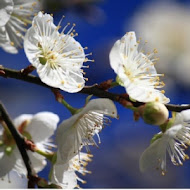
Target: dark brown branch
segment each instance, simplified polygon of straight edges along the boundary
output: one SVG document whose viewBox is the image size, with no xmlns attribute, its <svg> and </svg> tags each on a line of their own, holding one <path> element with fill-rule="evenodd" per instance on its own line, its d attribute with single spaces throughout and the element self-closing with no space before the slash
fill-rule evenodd
<svg viewBox="0 0 190 190">
<path fill-rule="evenodd" d="M 125 101 L 130 102 L 134 105 L 133 106 L 137 107 L 144 104 L 145 103 L 139 102 L 132 102 L 129 98 L 127 94 L 125 94 L 123 95 L 109 92 L 101 88 L 102 87 L 98 85 L 95 85 L 91 86 L 87 86 L 82 89 L 79 93 L 82 93 L 92 95 L 103 98 L 108 98 L 116 102 L 122 103 L 121 102 L 121 100 L 127 100 Z M 55 89 L 43 83 L 40 79 L 40 78 L 30 74 L 29 75 L 25 75 L 23 74 L 19 71 L 2 67 L 0 67 L 0 76 L 7 78 L 12 78 L 24 81 L 35 84 L 51 89 Z M 179 112 L 183 110 L 190 109 L 190 105 L 185 106 L 169 104 L 166 104 L 167 109 L 170 111 L 172 111 Z"/>
<path fill-rule="evenodd" d="M 27 170 L 29 182 L 30 182 L 30 179 L 32 179 L 34 175 L 35 177 L 35 172 L 33 171 L 31 162 L 29 157 L 26 151 L 25 146 L 25 140 L 17 130 L 14 125 L 7 112 L 5 108 L 1 102 L 0 100 L 0 115 L 1 119 L 5 122 L 13 137 L 16 143 L 21 155 Z M 33 186 L 30 188 L 34 188 Z"/>
</svg>

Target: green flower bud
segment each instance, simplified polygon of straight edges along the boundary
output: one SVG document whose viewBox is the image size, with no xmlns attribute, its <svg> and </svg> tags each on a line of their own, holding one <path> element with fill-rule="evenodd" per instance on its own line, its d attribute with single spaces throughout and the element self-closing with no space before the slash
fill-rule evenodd
<svg viewBox="0 0 190 190">
<path fill-rule="evenodd" d="M 167 121 L 169 114 L 168 110 L 167 109 L 164 104 L 162 104 L 158 102 L 148 102 L 150 103 L 146 103 L 141 109 L 141 115 L 145 122 L 152 125 L 161 125 Z"/>
</svg>

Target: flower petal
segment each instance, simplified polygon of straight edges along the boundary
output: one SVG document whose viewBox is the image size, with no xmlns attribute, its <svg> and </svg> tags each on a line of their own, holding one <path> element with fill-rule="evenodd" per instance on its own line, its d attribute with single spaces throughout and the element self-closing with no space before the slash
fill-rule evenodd
<svg viewBox="0 0 190 190">
<path fill-rule="evenodd" d="M 136 85 L 132 83 L 128 84 L 128 82 L 127 82 L 123 85 L 126 86 L 127 86 L 127 91 L 130 97 L 131 97 L 136 100 L 140 102 L 147 102 L 156 101 L 164 103 L 164 104 L 169 102 L 171 100 L 168 98 L 162 93 L 159 90 L 152 88 L 141 85 Z"/>
<path fill-rule="evenodd" d="M 35 114 L 31 120 L 31 121 L 28 125 L 26 129 L 32 137 L 32 139 L 35 143 L 40 142 L 42 142 L 47 139 L 53 135 L 59 121 L 59 117 L 55 114 L 50 112 L 41 112 L 36 114 Z"/>
<path fill-rule="evenodd" d="M 186 110 L 185 110 L 179 113 L 182 115 L 184 123 L 185 122 L 190 123 L 190 109 Z M 178 114 L 177 113 L 177 115 L 178 115 Z M 177 116 L 176 115 L 176 117 L 177 117 Z"/>
<path fill-rule="evenodd" d="M 110 64 L 112 68 L 115 72 L 116 73 L 118 73 L 118 68 L 119 70 L 120 65 L 123 65 L 123 56 L 129 56 L 130 52 L 131 52 L 131 48 L 134 47 L 135 44 L 137 44 L 136 39 L 136 37 L 135 32 L 128 32 L 128 33 L 124 35 L 121 39 L 116 41 L 110 52 Z M 137 53 L 135 50 L 135 54 Z"/>
<path fill-rule="evenodd" d="M 34 152 L 28 151 L 27 151 L 29 156 L 32 163 L 33 168 L 37 173 L 43 170 L 47 163 L 46 160 L 46 158 Z"/>
<path fill-rule="evenodd" d="M 2 177 L 9 173 L 13 168 L 15 164 L 16 160 L 16 158 L 14 154 L 9 155 L 5 154 L 4 149 L 3 147 L 0 147 L 0 177 Z"/>
<path fill-rule="evenodd" d="M 13 122 L 16 128 L 17 127 L 18 128 L 22 123 L 26 121 L 30 122 L 33 116 L 32 114 L 23 114 L 19 116 L 14 119 Z"/>
<path fill-rule="evenodd" d="M 157 160 L 159 160 L 158 153 L 160 150 L 161 139 L 159 139 L 157 140 L 150 145 L 142 154 L 140 158 L 139 164 L 140 168 L 140 171 L 143 172 L 144 172 L 151 169 L 152 171 L 152 169 L 156 169 L 157 166 L 159 161 Z M 164 145 L 163 149 L 167 148 Z"/>
<path fill-rule="evenodd" d="M 28 151 L 27 152 L 29 157 L 32 164 L 32 166 L 35 172 L 37 172 L 37 173 L 44 169 L 44 167 L 45 167 L 47 163 L 45 159 L 46 158 L 34 152 Z M 14 170 L 20 175 L 22 176 L 22 175 L 26 176 L 27 175 L 27 171 L 24 163 L 20 153 L 18 149 L 19 148 L 15 148 L 14 153 L 15 158 L 16 156 L 16 162 L 14 166 Z"/>
<path fill-rule="evenodd" d="M 5 25 L 9 20 L 13 11 L 13 7 L 14 5 L 13 0 L 1 0 L 0 5 L 0 27 L 5 26 Z"/>
<path fill-rule="evenodd" d="M 52 182 L 57 184 L 63 188 L 68 189 L 72 189 L 76 187 L 77 185 L 77 177 L 74 171 L 74 170 L 69 169 L 69 163 L 61 164 L 61 165 L 56 163 L 53 167 L 53 172 L 51 182 L 52 180 Z M 59 160 L 59 155 L 57 159 Z"/>
<path fill-rule="evenodd" d="M 117 110 L 115 104 L 111 100 L 104 98 L 100 98 L 98 99 L 94 99 L 90 101 L 82 111 L 83 114 L 88 112 L 89 111 L 99 111 L 108 116 L 115 118 L 117 118 Z"/>
</svg>

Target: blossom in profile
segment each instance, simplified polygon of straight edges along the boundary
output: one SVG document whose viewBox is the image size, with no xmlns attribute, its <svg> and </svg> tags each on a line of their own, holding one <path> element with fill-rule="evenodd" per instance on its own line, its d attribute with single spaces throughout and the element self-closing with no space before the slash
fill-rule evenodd
<svg viewBox="0 0 190 190">
<path fill-rule="evenodd" d="M 37 148 L 45 152 L 52 152 L 48 149 L 54 146 L 49 142 L 49 138 L 53 135 L 58 123 L 59 119 L 57 115 L 50 112 L 41 112 L 34 115 L 29 114 L 25 114 L 21 115 L 14 120 L 14 124 L 19 132 L 29 140 L 32 140 L 35 144 Z M 11 170 L 16 171 L 20 175 L 25 175 L 26 177 L 27 172 L 23 161 L 19 151 L 13 138 L 10 132 L 4 123 L 2 129 L 1 127 L 0 140 L 1 144 L 0 149 L 0 177 L 2 177 L 9 173 Z M 35 173 L 40 171 L 46 166 L 46 161 L 44 157 L 34 152 L 28 151 L 28 154 L 32 163 Z"/>
<path fill-rule="evenodd" d="M 169 99 L 164 94 L 164 90 L 158 90 L 164 86 L 164 83 L 160 81 L 160 76 L 164 76 L 161 74 L 157 74 L 156 70 L 154 66 L 155 62 L 158 59 L 153 57 L 157 52 L 156 48 L 152 53 L 148 53 L 145 55 L 141 50 L 139 53 L 138 48 L 140 41 L 137 42 L 135 32 L 127 32 L 121 39 L 116 41 L 110 52 L 110 64 L 112 68 L 117 75 L 118 80 L 120 85 L 124 86 L 127 92 L 132 99 L 142 102 L 148 102 L 155 101 L 163 103 L 168 103 Z"/>
<path fill-rule="evenodd" d="M 60 155 L 58 153 L 57 158 L 57 162 L 54 164 L 53 169 L 51 182 L 56 184 L 57 185 L 58 185 L 65 189 L 72 189 L 77 187 L 79 188 L 78 182 L 79 180 L 83 184 L 87 182 L 85 181 L 79 177 L 76 173 L 82 174 L 83 176 L 87 174 L 88 173 L 92 173 L 86 169 L 87 164 L 93 160 L 91 158 L 92 156 L 93 155 L 81 152 L 80 151 L 79 156 L 77 155 L 72 158 L 67 162 L 63 164 L 59 164 Z"/>
<path fill-rule="evenodd" d="M 39 1 L 35 0 L 26 0 L 28 1 L 22 0 L 1 0 L 0 3 L 0 47 L 2 47 L 6 52 L 11 53 L 18 53 L 18 48 L 22 48 L 23 40 L 26 30 L 27 25 L 32 23 L 31 22 L 32 18 L 37 10 L 39 9 Z"/>
<path fill-rule="evenodd" d="M 46 84 L 53 87 L 59 88 L 65 91 L 72 93 L 80 91 L 84 86 L 86 78 L 83 77 L 83 72 L 82 68 L 88 67 L 83 65 L 83 62 L 86 62 L 88 60 L 84 52 L 84 48 L 74 38 L 78 34 L 73 32 L 75 32 L 74 28 L 75 24 L 66 32 L 67 28 L 71 24 L 69 23 L 63 28 L 61 32 L 57 31 L 62 27 L 60 26 L 62 19 L 59 23 L 58 26 L 54 25 L 52 16 L 48 14 L 44 14 L 40 11 L 37 16 L 35 16 L 32 23 L 32 27 L 27 31 L 24 41 L 24 49 L 27 57 L 33 66 L 36 67 L 38 73 L 41 80 Z"/>
<path fill-rule="evenodd" d="M 141 156 L 140 161 L 140 170 L 143 172 L 147 170 L 154 169 L 160 169 L 163 176 L 166 172 L 166 162 L 167 154 L 169 155 L 171 162 L 175 165 L 183 165 L 183 161 L 190 158 L 189 157 L 186 153 L 185 155 L 185 150 L 190 144 L 190 110 L 186 110 L 177 114 L 174 122 L 172 126 L 167 130 L 163 133 L 159 133 L 158 136 L 161 138 L 156 139 L 143 153 Z"/>
<path fill-rule="evenodd" d="M 190 66 L 189 62 L 190 58 L 189 50 L 190 52 L 190 40 L 189 36 L 190 30 L 190 24 L 189 20 L 190 16 L 189 7 L 182 3 L 175 1 L 158 1 L 150 3 L 150 1 L 139 9 L 138 14 L 136 14 L 131 21 L 132 25 L 131 27 L 135 29 L 136 33 L 140 35 L 142 38 L 147 40 L 150 46 L 157 47 L 158 51 L 158 55 L 160 59 L 157 65 L 157 70 L 166 74 L 167 80 L 167 87 L 171 86 L 175 87 L 176 79 L 181 84 L 189 86 L 190 82 L 190 77 L 189 72 Z M 149 29 L 151 24 L 151 30 Z"/>
<path fill-rule="evenodd" d="M 99 144 L 100 142 L 99 132 L 103 129 L 104 126 L 109 124 L 110 120 L 107 116 L 114 118 L 118 117 L 117 116 L 117 110 L 114 104 L 111 100 L 102 98 L 99 99 L 96 99 L 92 100 L 78 113 L 74 115 L 70 118 L 62 122 L 58 127 L 56 136 L 56 140 L 58 147 L 58 154 L 60 155 L 60 159 L 56 162 L 59 164 L 63 163 L 63 164 L 67 162 L 76 155 L 79 154 L 84 145 L 88 153 L 89 151 L 89 145 L 93 145 L 98 146 L 94 138 L 95 134 L 96 135 L 98 139 Z"/>
</svg>

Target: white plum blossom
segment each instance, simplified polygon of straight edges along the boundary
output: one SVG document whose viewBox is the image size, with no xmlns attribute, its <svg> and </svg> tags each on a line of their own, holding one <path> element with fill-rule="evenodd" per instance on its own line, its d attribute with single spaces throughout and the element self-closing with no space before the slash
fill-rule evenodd
<svg viewBox="0 0 190 190">
<path fill-rule="evenodd" d="M 84 145 L 89 153 L 89 145 L 93 145 L 98 146 L 94 139 L 94 134 L 95 136 L 96 134 L 100 144 L 100 142 L 99 133 L 105 125 L 108 125 L 110 121 L 108 117 L 105 116 L 109 116 L 116 119 L 117 115 L 117 110 L 114 104 L 111 100 L 102 98 L 98 99 L 91 100 L 79 113 L 78 113 L 74 115 L 70 118 L 62 122 L 58 127 L 57 133 L 56 135 L 56 139 L 58 147 L 58 155 L 59 153 L 61 159 L 57 161 L 57 164 L 60 160 L 60 163 L 65 163 L 69 161 L 69 160 L 79 153 L 82 147 L 83 147 Z"/>
<path fill-rule="evenodd" d="M 24 44 L 24 49 L 28 59 L 34 67 L 36 67 L 38 73 L 41 80 L 48 85 L 54 87 L 59 88 L 65 91 L 72 93 L 80 91 L 84 86 L 86 78 L 83 77 L 83 71 L 81 68 L 89 67 L 82 64 L 85 62 L 88 60 L 85 56 L 84 50 L 80 44 L 74 38 L 78 33 L 74 34 L 75 30 L 74 29 L 75 23 L 66 33 L 66 30 L 71 23 L 68 23 L 59 34 L 58 30 L 62 27 L 60 26 L 62 19 L 59 23 L 58 26 L 54 25 L 52 16 L 48 14 L 44 14 L 40 11 L 37 16 L 33 18 L 32 26 L 27 32 L 25 37 Z"/>
<path fill-rule="evenodd" d="M 57 161 L 53 167 L 52 177 L 51 182 L 56 184 L 60 186 L 65 189 L 72 189 L 77 187 L 79 188 L 77 181 L 79 181 L 83 184 L 87 182 L 85 181 L 79 177 L 76 173 L 77 172 L 83 175 L 83 176 L 87 174 L 88 173 L 92 173 L 86 169 L 87 164 L 92 161 L 91 158 L 92 156 L 93 155 L 81 152 L 80 151 L 79 156 L 77 155 L 72 158 L 67 162 L 63 164 L 59 164 L 60 155 L 58 153 L 57 157 Z M 80 161 L 79 159 L 80 157 Z"/>
<path fill-rule="evenodd" d="M 177 114 L 175 120 L 173 124 L 166 132 L 162 134 L 162 133 L 159 134 L 161 137 L 156 140 L 145 150 L 141 156 L 140 161 L 140 170 L 143 172 L 150 169 L 161 169 L 162 176 L 163 175 L 165 175 L 166 171 L 166 160 L 167 154 L 168 154 L 173 164 L 178 166 L 179 165 L 183 165 L 183 161 L 184 161 L 190 157 L 185 153 L 184 149 L 188 147 L 189 144 L 190 146 L 190 110 L 186 110 Z"/>
<path fill-rule="evenodd" d="M 190 40 L 189 36 L 190 30 L 190 24 L 189 20 L 190 16 L 189 7 L 182 3 L 175 1 L 152 1 L 154 2 L 149 2 L 142 7 L 131 21 L 132 25 L 131 27 L 134 28 L 137 34 L 141 35 L 142 38 L 147 40 L 150 46 L 157 47 L 158 51 L 158 55 L 160 59 L 157 67 L 158 71 L 163 72 L 167 75 L 168 79 L 166 80 L 167 84 L 167 88 L 170 85 L 175 87 L 176 80 L 181 84 L 189 86 L 190 82 L 190 77 L 189 72 L 190 66 L 189 62 L 190 58 L 189 50 L 190 52 Z M 127 24 L 128 26 L 128 19 Z"/>
<path fill-rule="evenodd" d="M 168 103 L 169 99 L 164 95 L 164 90 L 161 91 L 157 89 L 164 87 L 164 83 L 160 81 L 160 76 L 164 76 L 161 74 L 157 74 L 156 70 L 154 66 L 155 62 L 158 58 L 152 58 L 157 51 L 155 50 L 151 53 L 143 54 L 142 51 L 138 52 L 138 47 L 140 42 L 136 40 L 135 32 L 127 32 L 121 39 L 116 41 L 116 42 L 112 48 L 110 54 L 110 64 L 112 68 L 117 75 L 119 79 L 121 85 L 125 87 L 126 90 L 130 97 L 138 101 L 143 102 L 148 102 L 155 101 L 163 103 Z"/>
<path fill-rule="evenodd" d="M 22 0 L 1 0 L 0 3 L 0 47 L 2 47 L 6 52 L 13 53 L 18 53 L 18 48 L 22 48 L 22 46 L 24 35 L 26 31 L 26 25 L 31 24 L 32 16 L 34 16 L 35 11 L 39 8 L 39 1 L 35 0 L 26 0 L 28 1 Z"/>
<path fill-rule="evenodd" d="M 19 132 L 29 140 L 33 141 L 37 147 L 39 149 L 45 152 L 50 152 L 49 148 L 52 148 L 54 145 L 49 142 L 49 138 L 53 135 L 58 123 L 59 119 L 57 115 L 50 112 L 40 112 L 34 115 L 30 114 L 25 114 L 21 115 L 14 120 L 14 124 Z M 12 136 L 10 132 L 5 125 L 3 130 L 1 127 L 0 140 L 1 144 L 0 149 L 0 177 L 2 177 L 9 173 L 12 170 L 16 171 L 20 175 L 26 176 L 27 172 L 23 161 L 19 151 Z M 35 172 L 39 172 L 45 167 L 46 163 L 45 157 L 42 156 L 34 152 L 28 151 L 28 154 L 31 160 Z"/>
</svg>

